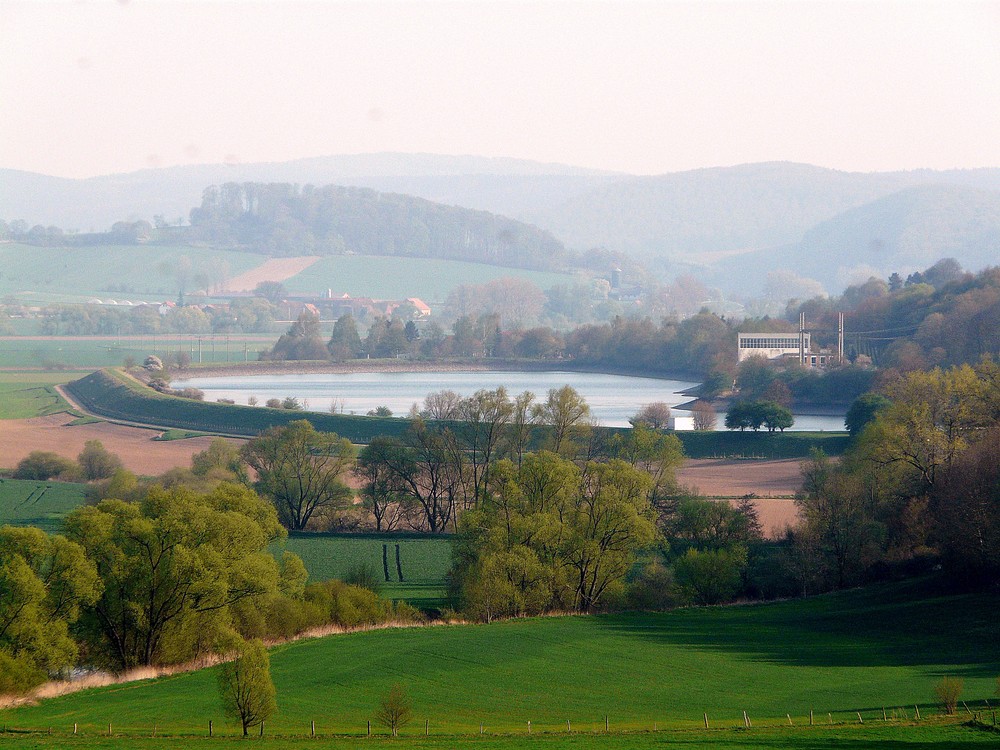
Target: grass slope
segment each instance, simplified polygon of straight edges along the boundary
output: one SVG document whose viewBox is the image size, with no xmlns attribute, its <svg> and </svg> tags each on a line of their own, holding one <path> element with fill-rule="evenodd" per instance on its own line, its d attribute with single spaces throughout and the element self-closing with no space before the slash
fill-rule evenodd
<svg viewBox="0 0 1000 750">
<path fill-rule="evenodd" d="M 537 731 L 562 731 L 570 719 L 578 731 L 602 730 L 606 714 L 614 729 L 649 729 L 653 725 L 696 729 L 706 711 L 714 728 L 740 725 L 745 709 L 759 726 L 784 724 L 786 712 L 800 725 L 812 708 L 823 718 L 832 711 L 834 721 L 854 721 L 859 710 L 870 722 L 881 715 L 881 707 L 921 705 L 925 717 L 933 712 L 933 683 L 943 674 L 963 676 L 967 701 L 992 697 L 1000 660 L 994 646 L 1000 635 L 995 613 L 1000 600 L 997 595 L 933 595 L 925 581 L 765 605 L 692 609 L 666 613 L 530 619 L 489 624 L 357 633 L 283 645 L 272 650 L 272 668 L 281 711 L 267 726 L 274 734 L 302 734 L 314 719 L 324 733 L 362 733 L 379 699 L 394 681 L 406 685 L 421 725 L 425 717 L 437 733 L 477 733 L 481 721 L 491 731 L 524 732 L 529 719 Z M 222 722 L 213 669 L 88 691 L 5 712 L 0 717 L 9 726 L 29 728 L 66 727 L 76 722 L 93 734 L 111 722 L 123 732 L 148 732 L 155 721 L 163 732 L 203 732 L 209 719 Z"/>
<path fill-rule="evenodd" d="M 60 532 L 63 517 L 84 502 L 84 484 L 49 481 L 45 482 L 30 480 L 0 479 L 0 525 L 29 526 L 36 526 L 51 534 Z"/>
</svg>

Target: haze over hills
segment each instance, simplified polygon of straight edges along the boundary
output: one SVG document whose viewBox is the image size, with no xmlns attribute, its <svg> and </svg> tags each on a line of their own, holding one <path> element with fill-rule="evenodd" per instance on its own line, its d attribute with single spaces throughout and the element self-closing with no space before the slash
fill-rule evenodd
<svg viewBox="0 0 1000 750">
<path fill-rule="evenodd" d="M 21 218 L 33 224 L 56 225 L 68 230 L 104 231 L 116 221 L 146 219 L 159 215 L 174 224 L 180 216 L 186 220 L 190 210 L 201 202 L 205 187 L 232 182 L 254 182 L 352 186 L 416 196 L 432 201 L 516 217 L 536 206 L 562 202 L 597 185 L 625 176 L 568 166 L 502 158 L 387 153 L 318 157 L 276 163 L 194 165 L 162 168 L 82 179 L 68 179 L 0 168 L 0 217 L 9 220 Z"/>
<path fill-rule="evenodd" d="M 1000 192 L 953 185 L 938 184 L 908 188 L 844 212 L 813 227 L 799 241 L 780 248 L 770 248 L 731 259 L 729 264 L 744 279 L 761 281 L 769 267 L 792 269 L 797 275 L 816 279 L 829 289 L 838 289 L 873 275 L 884 278 L 895 271 L 903 275 L 929 267 L 942 257 L 955 257 L 969 270 L 997 264 L 1000 259 Z"/>
<path fill-rule="evenodd" d="M 785 269 L 820 281 L 831 293 L 839 290 L 858 273 L 920 270 L 941 257 L 951 256 L 973 271 L 1000 258 L 1000 169 L 851 173 L 800 164 L 776 162 L 714 168 L 643 177 L 513 159 L 393 153 L 322 157 L 272 164 L 200 165 L 145 170 L 128 174 L 71 180 L 0 169 L 0 217 L 84 231 L 107 229 L 114 221 L 162 216 L 169 224 L 188 217 L 208 186 L 231 182 L 262 182 L 363 187 L 509 216 L 548 231 L 572 250 L 600 247 L 628 254 L 666 278 L 688 271 L 721 288 L 746 291 L 747 281 L 760 284 L 770 270 Z"/>
</svg>

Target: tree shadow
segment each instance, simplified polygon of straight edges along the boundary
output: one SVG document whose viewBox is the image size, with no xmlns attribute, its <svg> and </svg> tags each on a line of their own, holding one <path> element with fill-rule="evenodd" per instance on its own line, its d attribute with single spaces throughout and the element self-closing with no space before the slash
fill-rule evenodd
<svg viewBox="0 0 1000 750">
<path fill-rule="evenodd" d="M 827 667 L 902 667 L 948 665 L 948 674 L 964 677 L 990 677 L 1000 673 L 1000 619 L 1000 596 L 991 593 L 946 595 L 927 590 L 927 583 L 911 582 L 903 584 L 889 584 L 783 602 L 682 609 L 666 613 L 638 613 L 599 617 L 600 626 L 628 635 L 701 650 L 738 653 L 751 660 L 794 666 Z"/>
</svg>

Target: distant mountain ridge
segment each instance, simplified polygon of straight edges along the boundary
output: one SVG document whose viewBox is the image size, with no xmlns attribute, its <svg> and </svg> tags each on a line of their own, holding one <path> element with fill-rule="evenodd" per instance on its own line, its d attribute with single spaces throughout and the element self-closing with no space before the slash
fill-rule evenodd
<svg viewBox="0 0 1000 750">
<path fill-rule="evenodd" d="M 600 247 L 632 256 L 666 277 L 693 271 L 708 282 L 739 291 L 779 267 L 819 280 L 834 292 L 855 272 L 918 269 L 948 254 L 974 270 L 998 256 L 994 239 L 1000 232 L 1000 169 L 855 173 L 783 161 L 704 169 L 644 177 L 513 159 L 388 153 L 314 158 L 272 164 L 202 165 L 143 170 L 129 174 L 71 180 L 0 169 L 0 217 L 84 231 L 105 229 L 117 220 L 162 216 L 169 224 L 188 217 L 209 185 L 246 182 L 352 186 L 419 197 L 442 204 L 486 211 L 533 224 L 576 251 Z"/>
</svg>

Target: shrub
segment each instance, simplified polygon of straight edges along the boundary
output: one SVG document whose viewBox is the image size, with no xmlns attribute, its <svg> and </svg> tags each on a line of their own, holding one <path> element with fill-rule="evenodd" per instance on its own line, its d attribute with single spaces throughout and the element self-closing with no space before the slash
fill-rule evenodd
<svg viewBox="0 0 1000 750">
<path fill-rule="evenodd" d="M 76 462 L 49 451 L 33 451 L 19 462 L 13 474 L 13 478 L 17 479 L 38 480 L 47 480 L 64 475 L 71 475 L 79 472 L 79 468 Z"/>
<path fill-rule="evenodd" d="M 31 663 L 28 659 L 23 657 L 17 658 L 0 648 L 0 695 L 18 695 L 28 691 L 45 681 L 46 675 L 44 671 Z"/>
<path fill-rule="evenodd" d="M 77 458 L 81 470 L 85 479 L 89 481 L 111 478 L 117 470 L 122 469 L 122 461 L 117 455 L 108 451 L 99 440 L 88 440 Z"/>
<path fill-rule="evenodd" d="M 739 544 L 728 549 L 699 551 L 693 548 L 674 563 L 674 571 L 680 596 L 689 603 L 708 605 L 716 604 L 731 600 L 739 591 L 742 583 L 742 575 L 747 563 L 747 549 Z"/>
<path fill-rule="evenodd" d="M 945 676 L 935 684 L 934 690 L 935 694 L 944 706 L 947 715 L 954 715 L 956 712 L 957 705 L 964 686 L 964 679 Z"/>
<path fill-rule="evenodd" d="M 362 562 L 358 562 L 350 567 L 343 581 L 347 584 L 369 590 L 377 594 L 380 590 L 382 582 L 376 570 L 371 566 Z"/>
<path fill-rule="evenodd" d="M 672 570 L 664 565 L 661 560 L 657 558 L 647 563 L 635 574 L 629 582 L 627 602 L 628 606 L 633 609 L 648 611 L 663 611 L 676 606 L 675 583 Z"/>
</svg>

